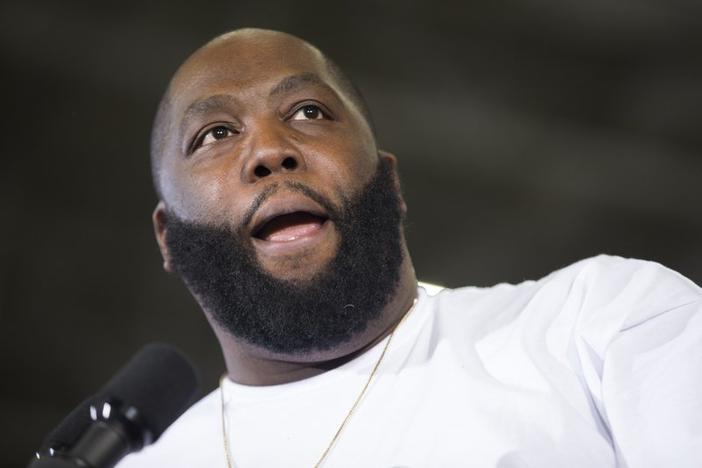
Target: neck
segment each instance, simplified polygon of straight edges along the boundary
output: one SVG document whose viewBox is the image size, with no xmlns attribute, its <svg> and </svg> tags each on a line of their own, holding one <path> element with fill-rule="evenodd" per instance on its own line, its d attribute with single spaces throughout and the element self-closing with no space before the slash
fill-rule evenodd
<svg viewBox="0 0 702 468">
<path fill-rule="evenodd" d="M 372 321 L 364 331 L 347 342 L 332 349 L 307 353 L 303 355 L 293 355 L 277 354 L 242 341 L 234 337 L 217 325 L 213 320 L 209 319 L 222 348 L 228 376 L 232 381 L 242 384 L 258 386 L 283 384 L 315 376 L 337 367 L 364 353 L 388 336 L 413 305 L 417 294 L 417 280 L 407 253 L 401 268 L 400 280 L 396 292 L 377 320 Z"/>
</svg>

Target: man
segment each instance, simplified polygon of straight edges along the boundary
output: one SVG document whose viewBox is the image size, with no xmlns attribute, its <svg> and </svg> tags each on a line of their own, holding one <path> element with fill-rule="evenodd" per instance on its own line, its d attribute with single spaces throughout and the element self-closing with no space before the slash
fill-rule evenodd
<svg viewBox="0 0 702 468">
<path fill-rule="evenodd" d="M 159 109 L 153 131 L 152 156 L 155 185 L 160 198 L 153 219 L 166 270 L 180 275 L 203 309 L 220 342 L 228 370 L 219 387 L 183 415 L 154 445 L 125 459 L 120 467 L 437 467 L 702 467 L 702 290 L 691 281 L 655 263 L 602 256 L 584 260 L 535 282 L 443 291 L 432 297 L 418 286 L 401 227 L 406 208 L 401 196 L 394 155 L 378 150 L 364 101 L 339 68 L 309 43 L 281 32 L 247 29 L 222 35 L 195 52 L 176 72 Z"/>
</svg>

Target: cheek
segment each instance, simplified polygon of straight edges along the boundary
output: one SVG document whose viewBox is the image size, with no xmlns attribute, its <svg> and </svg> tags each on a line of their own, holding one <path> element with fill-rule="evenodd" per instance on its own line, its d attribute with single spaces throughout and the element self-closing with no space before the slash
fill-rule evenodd
<svg viewBox="0 0 702 468">
<path fill-rule="evenodd" d="M 336 190 L 342 193 L 355 192 L 364 187 L 366 183 L 373 175 L 377 167 L 378 156 L 374 146 L 357 135 L 346 135 L 327 141 L 315 149 L 315 160 L 321 174 L 330 178 Z"/>
<path fill-rule="evenodd" d="M 167 194 L 164 189 L 164 197 L 170 209 L 174 211 L 181 218 L 193 221 L 212 223 L 232 222 L 232 213 L 236 199 L 232 197 L 229 188 L 230 181 L 225 172 L 211 167 L 190 167 L 186 173 L 185 168 L 180 168 L 175 177 L 163 186 L 171 186 Z"/>
</svg>

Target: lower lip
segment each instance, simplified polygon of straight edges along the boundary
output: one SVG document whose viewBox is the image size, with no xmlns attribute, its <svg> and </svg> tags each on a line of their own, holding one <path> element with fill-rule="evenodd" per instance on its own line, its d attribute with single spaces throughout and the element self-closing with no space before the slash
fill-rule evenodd
<svg viewBox="0 0 702 468">
<path fill-rule="evenodd" d="M 332 228 L 330 220 L 326 220 L 316 228 L 309 230 L 303 234 L 298 236 L 293 239 L 289 239 L 277 241 L 265 240 L 257 238 L 253 238 L 253 243 L 256 248 L 268 255 L 275 256 L 283 256 L 298 253 L 302 250 L 311 248 L 326 238 Z"/>
</svg>

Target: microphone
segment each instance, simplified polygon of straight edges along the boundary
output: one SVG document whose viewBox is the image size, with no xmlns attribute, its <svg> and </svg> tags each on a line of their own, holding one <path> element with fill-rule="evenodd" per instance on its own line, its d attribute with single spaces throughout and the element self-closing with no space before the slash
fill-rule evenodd
<svg viewBox="0 0 702 468">
<path fill-rule="evenodd" d="M 101 390 L 78 405 L 45 439 L 28 468 L 111 468 L 125 456 L 155 442 L 161 435 L 194 401 L 199 389 L 198 379 L 192 366 L 184 355 L 170 345 L 153 343 L 144 347 L 121 369 L 117 372 Z"/>
</svg>

